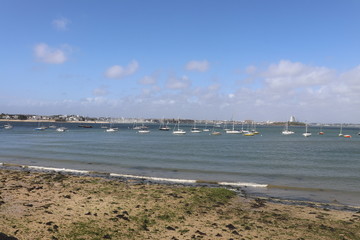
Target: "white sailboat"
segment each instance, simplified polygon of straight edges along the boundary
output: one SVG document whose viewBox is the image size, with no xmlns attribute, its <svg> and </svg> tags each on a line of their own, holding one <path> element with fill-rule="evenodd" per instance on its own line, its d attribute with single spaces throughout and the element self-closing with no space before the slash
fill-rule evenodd
<svg viewBox="0 0 360 240">
<path fill-rule="evenodd" d="M 105 132 L 115 132 L 119 131 L 119 129 L 115 127 L 113 127 L 112 121 L 110 124 L 110 127 L 106 129 L 105 128 Z"/>
<path fill-rule="evenodd" d="M 66 127 L 60 127 L 55 130 L 59 132 L 64 132 L 68 130 Z"/>
<path fill-rule="evenodd" d="M 210 130 L 211 129 L 207 128 L 207 121 L 205 124 L 205 129 L 204 127 L 203 132 L 209 132 Z"/>
<path fill-rule="evenodd" d="M 342 123 L 340 127 L 340 131 L 338 135 L 340 137 L 344 136 L 343 135 L 342 130 Z"/>
<path fill-rule="evenodd" d="M 310 137 L 311 136 L 311 132 L 308 132 L 308 124 L 304 125 L 306 126 L 306 130 L 304 134 L 303 132 L 303 136 L 306 137 Z"/>
<path fill-rule="evenodd" d="M 185 132 L 184 130 L 179 128 L 180 120 L 178 120 L 178 124 L 176 125 L 175 126 L 173 132 L 173 134 L 178 135 L 182 135 L 186 134 L 186 130 Z M 177 125 L 177 130 L 176 128 Z"/>
<path fill-rule="evenodd" d="M 5 130 L 6 129 L 11 129 L 14 127 L 10 124 L 8 123 L 3 126 Z"/>
<path fill-rule="evenodd" d="M 192 129 L 191 130 L 192 133 L 201 133 L 201 130 L 200 129 L 196 127 L 196 121 L 194 121 L 194 124 Z"/>
<path fill-rule="evenodd" d="M 243 131 L 237 130 L 236 131 L 234 127 L 235 125 L 235 121 L 233 121 L 232 129 L 230 130 L 226 130 L 226 133 L 229 134 L 239 134 L 243 133 Z"/>
<path fill-rule="evenodd" d="M 117 128 L 109 127 L 111 128 L 108 128 L 104 131 L 109 132 L 116 132 L 120 130 Z"/>
<path fill-rule="evenodd" d="M 138 133 L 145 134 L 150 133 L 150 131 L 147 126 L 145 126 L 142 122 L 142 126 L 141 126 L 139 131 L 138 129 Z"/>
<path fill-rule="evenodd" d="M 146 129 L 141 129 L 137 131 L 139 132 L 137 133 L 145 134 L 150 133 L 150 130 Z"/>
<path fill-rule="evenodd" d="M 288 127 L 288 122 L 286 122 L 284 129 L 282 132 L 282 135 L 290 135 L 296 133 L 294 132 L 289 130 Z"/>
</svg>

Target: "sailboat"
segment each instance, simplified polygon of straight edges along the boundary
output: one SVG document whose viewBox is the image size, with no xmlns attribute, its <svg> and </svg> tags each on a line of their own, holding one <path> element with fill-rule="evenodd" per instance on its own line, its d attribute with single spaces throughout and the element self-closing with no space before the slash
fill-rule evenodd
<svg viewBox="0 0 360 240">
<path fill-rule="evenodd" d="M 251 132 L 252 133 L 255 135 L 260 133 L 256 130 L 256 124 L 253 120 L 252 125 L 253 126 Z"/>
<path fill-rule="evenodd" d="M 306 130 L 304 134 L 303 132 L 303 136 L 306 137 L 310 137 L 312 135 L 311 132 L 308 132 L 308 124 L 304 125 L 306 126 Z"/>
<path fill-rule="evenodd" d="M 68 130 L 66 127 L 60 127 L 55 130 L 58 132 L 64 132 Z"/>
<path fill-rule="evenodd" d="M 255 136 L 255 133 L 250 131 L 245 131 L 243 134 L 243 136 Z"/>
<path fill-rule="evenodd" d="M 179 119 L 177 125 L 176 124 L 173 131 L 173 134 L 178 135 L 182 135 L 186 134 L 186 131 L 183 130 L 179 128 L 180 121 Z M 177 130 L 176 127 L 176 125 L 177 126 Z"/>
<path fill-rule="evenodd" d="M 165 126 L 165 120 L 163 120 L 160 125 L 159 130 L 162 131 L 169 131 L 170 129 L 168 126 L 168 121 Z"/>
<path fill-rule="evenodd" d="M 150 132 L 149 128 L 142 123 L 142 126 L 141 126 L 139 131 L 138 129 L 138 133 L 144 134 L 149 133 L 150 133 Z"/>
<path fill-rule="evenodd" d="M 142 127 L 138 126 L 136 121 L 134 121 L 132 129 L 135 130 L 140 130 L 141 128 Z"/>
<path fill-rule="evenodd" d="M 111 128 L 108 128 L 104 131 L 109 132 L 116 132 L 120 130 L 117 128 L 109 127 Z"/>
<path fill-rule="evenodd" d="M 243 131 L 235 130 L 234 125 L 235 127 L 235 121 L 233 121 L 232 129 L 230 130 L 226 130 L 226 133 L 229 134 L 239 134 L 243 133 Z"/>
<path fill-rule="evenodd" d="M 324 133 L 322 129 L 322 125 L 321 124 L 320 130 L 318 134 L 319 135 L 324 135 Z"/>
<path fill-rule="evenodd" d="M 343 135 L 342 130 L 342 123 L 340 127 L 340 131 L 338 135 L 340 137 L 344 136 Z"/>
<path fill-rule="evenodd" d="M 11 129 L 14 127 L 10 124 L 8 123 L 3 126 L 5 130 L 6 129 Z"/>
<path fill-rule="evenodd" d="M 296 133 L 294 132 L 289 130 L 288 127 L 288 122 L 286 122 L 284 129 L 282 132 L 282 135 L 290 135 Z"/>
<path fill-rule="evenodd" d="M 211 129 L 207 128 L 207 121 L 205 124 L 205 129 L 204 127 L 203 132 L 209 132 L 210 130 Z"/>
<path fill-rule="evenodd" d="M 33 130 L 40 131 L 42 131 L 47 129 L 48 128 L 42 125 L 41 126 L 39 121 L 38 123 L 38 127 Z"/>
<path fill-rule="evenodd" d="M 139 133 L 143 134 L 150 133 L 150 130 L 146 129 L 142 129 L 138 130 L 138 134 Z"/>
<path fill-rule="evenodd" d="M 214 136 L 221 135 L 221 132 L 215 130 L 215 125 L 214 125 L 212 130 L 211 135 L 216 135 Z"/>
<path fill-rule="evenodd" d="M 119 131 L 119 129 L 112 126 L 114 124 L 110 123 L 110 127 L 105 130 L 105 132 L 115 132 Z"/>
<path fill-rule="evenodd" d="M 194 121 L 194 124 L 192 129 L 191 130 L 192 133 L 201 133 L 201 130 L 200 129 L 196 127 L 196 121 Z"/>
</svg>

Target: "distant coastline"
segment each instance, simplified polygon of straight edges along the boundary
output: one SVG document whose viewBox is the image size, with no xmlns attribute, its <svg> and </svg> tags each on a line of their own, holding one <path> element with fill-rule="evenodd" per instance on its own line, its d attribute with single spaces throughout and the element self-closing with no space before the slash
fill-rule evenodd
<svg viewBox="0 0 360 240">
<path fill-rule="evenodd" d="M 109 123 L 106 121 L 87 121 L 89 120 L 83 121 L 61 121 L 50 119 L 52 120 L 27 120 L 9 119 L 0 119 L 0 122 L 23 122 L 36 123 L 40 122 L 45 123 L 94 123 L 92 124 L 101 123 Z"/>
</svg>

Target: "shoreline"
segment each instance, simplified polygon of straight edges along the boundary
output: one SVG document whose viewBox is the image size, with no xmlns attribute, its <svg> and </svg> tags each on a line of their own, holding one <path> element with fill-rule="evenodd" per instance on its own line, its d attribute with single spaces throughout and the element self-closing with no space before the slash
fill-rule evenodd
<svg viewBox="0 0 360 240">
<path fill-rule="evenodd" d="M 67 175 L 82 177 L 97 177 L 117 181 L 137 181 L 142 184 L 157 184 L 169 186 L 175 186 L 177 185 L 187 187 L 205 187 L 216 188 L 216 187 L 229 189 L 235 192 L 240 196 L 252 199 L 262 199 L 268 202 L 297 206 L 308 206 L 316 208 L 320 208 L 355 212 L 360 211 L 360 206 L 348 205 L 339 203 L 314 201 L 308 200 L 290 199 L 271 196 L 267 196 L 262 194 L 256 193 L 256 191 L 251 189 L 272 187 L 272 185 L 265 184 L 249 183 L 225 182 L 220 182 L 200 180 L 166 178 L 143 176 L 105 172 L 86 170 L 82 170 L 62 168 L 49 167 L 26 165 L 17 164 L 0 162 L 0 170 L 22 171 L 29 172 L 53 174 L 57 173 Z"/>
<path fill-rule="evenodd" d="M 316 239 L 320 240 L 337 239 L 360 239 L 360 211 L 354 212 L 307 206 L 292 205 L 270 202 L 264 199 L 247 197 L 221 187 L 193 186 L 178 184 L 164 184 L 145 182 L 140 180 L 98 177 L 73 174 L 66 174 L 59 172 L 47 172 L 7 169 L 0 168 L 0 237 L 5 235 L 14 239 L 149 239 L 271 239 L 283 240 L 288 239 Z"/>
</svg>

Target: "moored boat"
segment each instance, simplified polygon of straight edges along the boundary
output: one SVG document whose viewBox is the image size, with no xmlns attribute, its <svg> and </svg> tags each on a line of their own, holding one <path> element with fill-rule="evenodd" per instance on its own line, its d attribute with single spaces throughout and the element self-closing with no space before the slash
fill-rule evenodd
<svg viewBox="0 0 360 240">
<path fill-rule="evenodd" d="M 139 132 L 137 133 L 145 134 L 150 133 L 150 130 L 146 129 L 141 129 L 137 131 Z"/>
<path fill-rule="evenodd" d="M 109 132 L 116 132 L 120 130 L 118 128 L 110 127 L 108 128 L 104 131 Z"/>
<path fill-rule="evenodd" d="M 226 130 L 226 133 L 229 134 L 242 134 L 243 132 L 244 131 L 236 130 L 235 129 L 235 122 L 233 121 L 232 129 L 230 130 Z"/>
<path fill-rule="evenodd" d="M 338 135 L 339 137 L 343 137 L 344 135 L 342 132 L 342 123 L 340 126 L 340 131 Z"/>
<path fill-rule="evenodd" d="M 48 127 L 41 125 L 40 126 L 40 121 L 38 124 L 38 128 L 37 126 L 34 130 L 39 131 L 43 131 L 47 129 Z"/>
<path fill-rule="evenodd" d="M 179 128 L 180 120 L 178 120 L 177 129 L 176 128 L 175 130 L 176 126 L 174 127 L 173 134 L 178 135 L 182 135 L 186 134 L 186 130 L 185 132 L 184 130 Z"/>
<path fill-rule="evenodd" d="M 207 121 L 205 124 L 205 128 L 201 131 L 205 132 L 209 132 L 210 130 L 211 129 L 207 128 Z"/>
<path fill-rule="evenodd" d="M 247 132 L 242 135 L 244 136 L 253 136 L 256 134 L 252 132 Z"/>
<path fill-rule="evenodd" d="M 5 130 L 6 129 L 11 129 L 14 127 L 10 124 L 8 123 L 3 126 Z"/>
<path fill-rule="evenodd" d="M 308 126 L 306 123 L 306 129 L 305 133 L 301 134 L 305 137 L 310 137 L 312 135 L 311 132 L 308 131 Z"/>
<path fill-rule="evenodd" d="M 284 129 L 282 132 L 282 135 L 290 135 L 296 133 L 294 132 L 289 130 L 288 127 L 288 122 L 286 122 Z"/>
<path fill-rule="evenodd" d="M 171 129 L 167 126 L 163 126 L 165 127 L 160 127 L 159 130 L 162 131 L 168 131 Z"/>
<path fill-rule="evenodd" d="M 59 132 L 64 132 L 68 130 L 66 127 L 60 127 L 55 130 Z"/>
<path fill-rule="evenodd" d="M 191 128 L 191 133 L 201 133 L 201 130 L 200 129 L 196 127 L 196 121 L 194 121 L 194 124 L 192 130 Z"/>
<path fill-rule="evenodd" d="M 159 130 L 162 131 L 169 131 L 170 129 L 170 127 L 168 127 L 168 121 L 165 125 L 165 120 L 164 120 L 160 123 Z"/>
<path fill-rule="evenodd" d="M 93 126 L 89 125 L 78 125 L 78 127 L 85 128 L 93 128 Z"/>
</svg>

